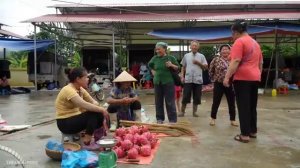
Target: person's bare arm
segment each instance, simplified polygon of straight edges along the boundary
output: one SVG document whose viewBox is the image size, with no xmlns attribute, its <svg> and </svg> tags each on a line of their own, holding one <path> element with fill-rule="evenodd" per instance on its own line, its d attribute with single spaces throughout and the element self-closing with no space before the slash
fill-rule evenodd
<svg viewBox="0 0 300 168">
<path fill-rule="evenodd" d="M 99 112 L 103 114 L 104 116 L 108 115 L 107 110 L 102 107 L 98 106 L 88 102 L 83 99 L 78 95 L 79 96 L 76 96 L 70 99 L 71 101 L 72 102 L 77 106 L 92 112 Z"/>
<path fill-rule="evenodd" d="M 263 59 L 261 54 L 261 58 L 259 62 L 259 68 L 261 73 L 262 73 L 263 67 Z"/>
<path fill-rule="evenodd" d="M 171 62 L 172 61 L 168 61 L 166 64 L 167 67 L 170 68 L 175 69 L 173 70 L 177 71 L 179 67 Z"/>
<path fill-rule="evenodd" d="M 236 71 L 239 65 L 241 60 L 239 59 L 235 59 L 231 61 L 229 66 L 228 69 L 227 74 L 226 72 L 225 78 L 223 82 L 224 86 L 228 87 L 230 86 L 229 81 L 229 80 Z"/>
<path fill-rule="evenodd" d="M 108 98 L 107 99 L 107 103 L 110 104 L 118 104 L 116 105 L 120 104 L 124 104 L 124 100 L 122 99 L 117 99 L 110 97 Z"/>
<path fill-rule="evenodd" d="M 186 66 L 183 66 L 181 72 L 181 78 L 183 82 L 185 78 L 186 69 Z"/>
<path fill-rule="evenodd" d="M 131 98 L 130 99 L 131 102 L 134 102 L 139 100 L 139 97 L 137 95 Z"/>
<path fill-rule="evenodd" d="M 156 71 L 153 69 L 151 69 L 151 72 L 154 77 Z"/>
<path fill-rule="evenodd" d="M 263 69 L 263 64 L 261 63 L 260 63 L 259 67 L 261 74 Z"/>
<path fill-rule="evenodd" d="M 86 97 L 85 99 L 84 97 L 84 100 L 93 104 L 99 106 L 99 103 L 92 97 L 88 94 Z"/>
<path fill-rule="evenodd" d="M 199 65 L 202 70 L 207 70 L 208 69 L 208 65 L 207 64 L 203 64 L 199 61 L 198 60 L 194 60 L 194 64 L 198 65 L 198 67 Z"/>
</svg>

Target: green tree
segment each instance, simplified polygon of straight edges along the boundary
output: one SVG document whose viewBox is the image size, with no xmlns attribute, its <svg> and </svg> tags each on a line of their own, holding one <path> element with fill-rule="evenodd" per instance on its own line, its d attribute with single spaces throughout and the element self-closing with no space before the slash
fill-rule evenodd
<svg viewBox="0 0 300 168">
<path fill-rule="evenodd" d="M 119 47 L 117 47 L 116 50 L 117 56 L 118 54 L 117 61 L 121 67 L 127 67 L 127 53 L 126 49 L 121 46 Z"/>
<path fill-rule="evenodd" d="M 264 58 L 269 58 L 273 55 L 272 54 L 274 47 L 270 45 L 262 45 L 261 47 L 262 53 Z"/>
<path fill-rule="evenodd" d="M 50 28 L 46 28 L 44 29 L 40 29 L 40 33 L 39 31 L 36 35 L 36 38 L 39 40 L 56 40 L 56 48 L 57 55 L 63 56 L 66 57 L 70 57 L 74 56 L 75 45 L 74 41 L 67 37 L 66 36 L 65 34 L 67 34 L 66 32 L 59 29 Z M 55 46 L 53 45 L 52 45 L 48 47 L 47 51 L 53 53 L 55 52 Z M 27 36 L 27 37 L 31 39 L 34 39 L 34 34 L 32 33 Z"/>
<path fill-rule="evenodd" d="M 70 57 L 69 58 L 68 62 L 68 66 L 73 67 L 80 67 L 81 65 L 81 57 L 79 53 L 80 52 L 75 51 L 74 56 Z"/>
<path fill-rule="evenodd" d="M 207 58 L 212 58 L 216 53 L 216 52 L 213 46 L 202 46 L 200 49 L 200 53 L 201 53 Z"/>
<path fill-rule="evenodd" d="M 42 29 L 39 30 L 41 31 L 36 34 L 36 38 L 39 40 L 56 40 L 56 50 L 57 55 L 65 57 L 68 61 L 68 64 L 72 67 L 79 67 L 81 64 L 81 57 L 79 52 L 79 48 L 75 45 L 74 41 L 67 37 L 66 36 L 67 32 L 60 29 L 58 29 L 45 27 Z M 55 46 L 51 45 L 47 50 L 49 52 L 54 53 L 55 51 Z M 32 39 L 34 38 L 34 34 L 32 33 L 27 37 Z"/>
<path fill-rule="evenodd" d="M 280 56 L 287 57 L 292 57 L 297 55 L 296 50 L 297 49 L 293 46 L 288 44 L 279 44 L 277 48 L 278 51 Z M 264 58 L 270 58 L 272 55 L 273 49 L 274 51 L 274 46 L 268 45 L 262 45 L 261 47 L 263 54 Z"/>
<path fill-rule="evenodd" d="M 280 45 L 279 46 L 279 52 L 281 56 L 288 57 L 292 57 L 297 55 L 296 50 L 297 49 L 293 46 L 288 44 L 282 44 Z"/>
<path fill-rule="evenodd" d="M 10 61 L 11 65 L 9 65 L 13 68 L 26 68 L 27 66 L 27 59 L 28 61 L 27 56 L 28 52 L 26 51 L 22 51 L 16 52 L 12 51 L 8 53 L 8 58 L 6 58 Z"/>
</svg>

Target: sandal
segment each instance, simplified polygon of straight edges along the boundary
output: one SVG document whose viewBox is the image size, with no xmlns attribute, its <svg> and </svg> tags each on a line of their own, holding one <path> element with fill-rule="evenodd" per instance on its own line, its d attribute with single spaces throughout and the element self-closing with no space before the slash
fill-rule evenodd
<svg viewBox="0 0 300 168">
<path fill-rule="evenodd" d="M 239 133 L 239 135 L 236 135 L 234 138 L 234 140 L 244 143 L 248 143 L 250 141 L 247 139 L 242 139 L 242 137 Z"/>
<path fill-rule="evenodd" d="M 252 133 L 254 134 L 250 134 L 249 137 L 252 138 L 257 138 L 257 137 L 256 133 Z"/>
<path fill-rule="evenodd" d="M 238 126 L 240 125 L 235 121 L 231 121 L 231 126 L 239 127 Z"/>
<path fill-rule="evenodd" d="M 213 119 L 211 119 L 210 124 L 210 126 L 215 126 L 215 120 Z"/>
</svg>

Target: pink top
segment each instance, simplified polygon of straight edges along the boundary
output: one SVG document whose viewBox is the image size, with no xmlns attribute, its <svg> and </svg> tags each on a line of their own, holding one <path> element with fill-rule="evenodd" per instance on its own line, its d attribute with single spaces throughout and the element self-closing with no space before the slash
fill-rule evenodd
<svg viewBox="0 0 300 168">
<path fill-rule="evenodd" d="M 239 65 L 234 75 L 234 80 L 255 81 L 260 81 L 261 79 L 261 73 L 259 67 L 263 60 L 262 53 L 259 45 L 253 38 L 248 35 L 239 38 L 235 41 L 232 48 L 231 49 L 231 53 L 230 55 L 231 61 L 237 59 L 241 60 Z"/>
<path fill-rule="evenodd" d="M 4 87 L 9 85 L 8 81 L 5 77 L 5 79 L 1 79 L 0 77 L 0 86 Z"/>
</svg>

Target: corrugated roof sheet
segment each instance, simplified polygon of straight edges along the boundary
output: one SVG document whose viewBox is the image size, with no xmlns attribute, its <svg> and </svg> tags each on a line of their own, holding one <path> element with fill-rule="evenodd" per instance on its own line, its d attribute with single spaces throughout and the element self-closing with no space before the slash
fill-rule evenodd
<svg viewBox="0 0 300 168">
<path fill-rule="evenodd" d="M 188 20 L 207 21 L 231 21 L 237 19 L 254 19 L 263 20 L 268 19 L 291 20 L 296 20 L 300 19 L 300 11 L 298 12 L 242 12 L 220 13 L 172 13 L 150 14 L 139 14 L 141 13 L 133 14 L 64 14 L 66 15 L 58 14 L 59 15 L 53 14 L 45 15 L 27 20 L 22 22 L 83 22 L 108 22 L 106 23 L 113 22 L 172 22 Z"/>
<path fill-rule="evenodd" d="M 12 32 L 1 29 L 0 30 L 0 35 L 6 36 L 10 36 L 22 39 L 29 39 L 25 37 Z"/>
<path fill-rule="evenodd" d="M 192 0 L 185 0 L 177 1 L 177 2 L 173 0 L 166 1 L 151 1 L 146 2 L 141 0 L 139 1 L 129 1 L 127 0 L 126 2 L 122 2 L 116 1 L 115 3 L 111 3 L 111 1 L 103 1 L 97 4 L 72 3 L 68 4 L 56 4 L 50 7 L 66 8 L 79 7 L 93 7 L 97 6 L 102 7 L 127 7 L 148 6 L 183 6 L 204 5 L 233 5 L 254 4 L 300 4 L 300 1 L 296 0 L 284 0 L 286 1 L 278 0 L 242 0 L 244 1 L 238 0 L 233 0 L 229 1 L 221 0 L 198 1 Z"/>
</svg>

